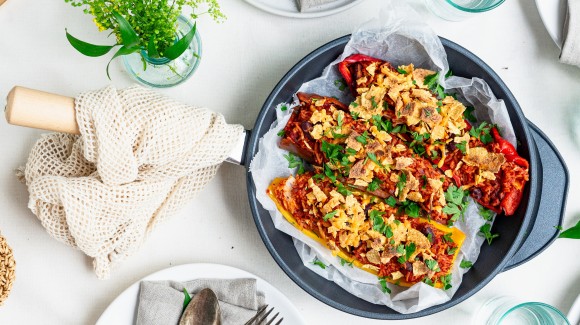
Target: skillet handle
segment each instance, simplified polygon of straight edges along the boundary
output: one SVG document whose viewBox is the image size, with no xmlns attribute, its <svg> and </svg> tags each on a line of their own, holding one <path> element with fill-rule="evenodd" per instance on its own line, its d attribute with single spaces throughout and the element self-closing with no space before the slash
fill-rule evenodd
<svg viewBox="0 0 580 325">
<path fill-rule="evenodd" d="M 563 159 L 554 145 L 541 130 L 528 120 L 528 125 L 536 144 L 541 162 L 542 181 L 541 192 L 541 199 L 539 205 L 535 222 L 532 228 L 524 242 L 504 268 L 504 271 L 511 269 L 524 263 L 530 260 L 539 254 L 553 242 L 557 237 L 560 231 L 555 226 L 561 226 L 564 215 L 569 183 L 569 176 L 567 167 Z"/>
</svg>

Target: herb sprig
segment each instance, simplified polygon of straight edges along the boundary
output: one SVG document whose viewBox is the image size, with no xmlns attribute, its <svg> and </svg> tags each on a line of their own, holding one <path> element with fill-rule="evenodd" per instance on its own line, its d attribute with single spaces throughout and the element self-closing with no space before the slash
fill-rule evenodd
<svg viewBox="0 0 580 325">
<path fill-rule="evenodd" d="M 489 246 L 490 244 L 491 246 L 492 241 L 500 235 L 496 233 L 496 234 L 491 233 L 491 224 L 489 223 L 487 223 L 480 227 L 479 235 L 485 238 Z"/>
<path fill-rule="evenodd" d="M 442 208 L 442 212 L 452 216 L 447 224 L 450 226 L 461 217 L 463 217 L 466 209 L 468 205 L 468 202 L 463 200 L 468 196 L 469 192 L 465 190 L 459 188 L 454 185 L 450 185 L 444 195 L 447 202 L 446 206 Z"/>
</svg>

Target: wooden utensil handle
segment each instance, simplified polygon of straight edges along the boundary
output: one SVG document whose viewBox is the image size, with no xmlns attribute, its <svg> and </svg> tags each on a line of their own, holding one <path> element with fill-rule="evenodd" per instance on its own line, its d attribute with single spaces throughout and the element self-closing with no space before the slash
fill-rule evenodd
<svg viewBox="0 0 580 325">
<path fill-rule="evenodd" d="M 80 134 L 76 119 L 76 115 L 74 107 L 74 98 L 54 94 L 41 91 L 18 86 L 16 86 L 8 93 L 5 115 L 7 122 L 10 124 L 65 133 Z"/>
</svg>

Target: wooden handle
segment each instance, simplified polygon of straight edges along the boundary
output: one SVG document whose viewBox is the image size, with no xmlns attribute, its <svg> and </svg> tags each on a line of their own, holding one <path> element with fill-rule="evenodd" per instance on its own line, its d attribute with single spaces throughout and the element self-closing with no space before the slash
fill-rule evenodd
<svg viewBox="0 0 580 325">
<path fill-rule="evenodd" d="M 5 115 L 6 119 L 9 124 L 72 134 L 80 134 L 76 119 L 76 115 L 74 107 L 74 98 L 49 93 L 22 87 L 16 85 L 9 93 L 7 99 L 7 105 L 5 111 Z"/>
</svg>

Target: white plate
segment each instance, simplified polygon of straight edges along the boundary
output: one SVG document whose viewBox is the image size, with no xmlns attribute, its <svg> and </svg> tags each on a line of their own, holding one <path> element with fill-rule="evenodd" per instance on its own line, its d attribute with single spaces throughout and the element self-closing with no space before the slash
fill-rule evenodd
<svg viewBox="0 0 580 325">
<path fill-rule="evenodd" d="M 540 14 L 542 20 L 549 34 L 552 38 L 558 47 L 562 48 L 563 40 L 563 35 L 562 31 L 564 24 L 566 12 L 567 0 L 536 0 L 536 5 Z"/>
<path fill-rule="evenodd" d="M 215 264 L 186 264 L 179 266 L 172 267 L 152 274 L 133 284 L 116 298 L 107 308 L 97 321 L 96 325 L 108 325 L 112 324 L 119 325 L 133 325 L 135 322 L 135 318 L 137 310 L 139 289 L 139 283 L 144 280 L 151 281 L 166 280 L 183 281 L 187 281 L 199 278 L 218 278 L 222 279 L 245 278 L 255 278 L 257 281 L 257 288 L 265 293 L 266 302 L 269 306 L 273 306 L 284 318 L 284 324 L 306 324 L 293 304 L 279 291 L 271 285 L 262 279 L 250 273 L 233 267 Z"/>
<path fill-rule="evenodd" d="M 262 10 L 278 15 L 296 18 L 316 18 L 334 14 L 350 8 L 360 3 L 365 0 L 339 0 L 316 7 L 310 8 L 308 11 L 300 12 L 297 5 L 296 0 L 245 0 L 249 3 Z"/>
</svg>

